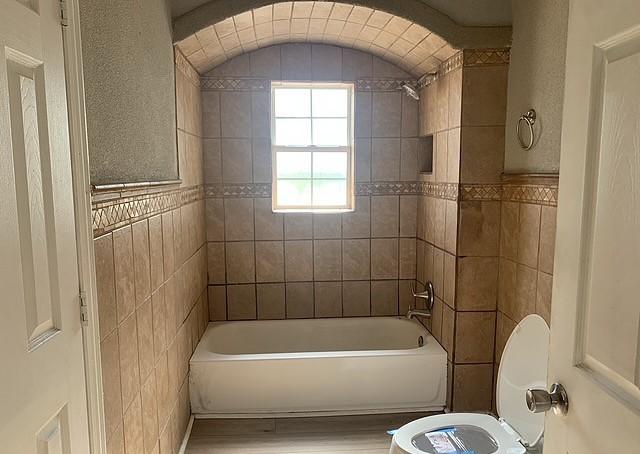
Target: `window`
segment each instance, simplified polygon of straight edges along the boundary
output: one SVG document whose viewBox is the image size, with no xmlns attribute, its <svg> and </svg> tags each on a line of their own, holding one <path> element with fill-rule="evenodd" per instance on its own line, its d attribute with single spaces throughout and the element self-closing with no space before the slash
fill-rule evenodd
<svg viewBox="0 0 640 454">
<path fill-rule="evenodd" d="M 271 132 L 273 175 L 273 211 L 331 212 L 352 210 L 354 205 L 353 172 L 353 84 L 334 83 L 271 82 Z"/>
</svg>

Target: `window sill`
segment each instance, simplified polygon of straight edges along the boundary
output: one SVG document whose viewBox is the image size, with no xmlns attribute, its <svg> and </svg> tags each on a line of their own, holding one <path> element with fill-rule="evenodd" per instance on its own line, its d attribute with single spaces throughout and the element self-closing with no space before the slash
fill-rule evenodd
<svg viewBox="0 0 640 454">
<path fill-rule="evenodd" d="M 295 213 L 300 214 L 304 213 L 315 214 L 336 214 L 354 212 L 356 208 L 345 208 L 341 209 L 272 209 L 272 213 Z"/>
</svg>

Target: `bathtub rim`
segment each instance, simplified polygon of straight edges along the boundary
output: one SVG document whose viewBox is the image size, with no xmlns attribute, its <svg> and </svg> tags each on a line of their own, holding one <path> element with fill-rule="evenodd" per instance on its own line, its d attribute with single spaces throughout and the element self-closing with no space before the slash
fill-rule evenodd
<svg viewBox="0 0 640 454">
<path fill-rule="evenodd" d="M 342 317 L 315 319 L 304 319 L 250 320 L 219 321 L 209 322 L 204 333 L 190 359 L 190 364 L 224 361 L 258 361 L 262 360 L 279 361 L 306 359 L 339 358 L 377 357 L 394 356 L 420 356 L 424 355 L 433 356 L 447 356 L 446 351 L 424 325 L 415 320 L 409 320 L 401 316 L 383 316 L 381 317 Z M 246 354 L 228 354 L 211 351 L 205 348 L 205 339 L 209 331 L 223 325 L 263 322 L 309 321 L 324 320 L 342 320 L 346 319 L 352 321 L 360 319 L 388 319 L 411 322 L 420 330 L 425 341 L 423 346 L 406 349 L 341 350 L 330 351 L 302 352 L 254 353 Z"/>
</svg>

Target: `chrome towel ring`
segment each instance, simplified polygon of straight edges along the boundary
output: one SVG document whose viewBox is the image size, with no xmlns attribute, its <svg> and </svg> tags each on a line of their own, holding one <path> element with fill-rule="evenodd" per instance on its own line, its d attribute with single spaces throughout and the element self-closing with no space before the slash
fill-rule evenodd
<svg viewBox="0 0 640 454">
<path fill-rule="evenodd" d="M 521 147 L 525 150 L 530 150 L 535 142 L 533 125 L 535 124 L 536 118 L 536 113 L 534 109 L 529 109 L 525 114 L 521 115 L 517 123 L 516 131 L 518 140 Z M 528 127 L 529 131 L 529 138 L 528 143 L 524 140 L 522 136 L 521 125 L 524 121 Z"/>
</svg>

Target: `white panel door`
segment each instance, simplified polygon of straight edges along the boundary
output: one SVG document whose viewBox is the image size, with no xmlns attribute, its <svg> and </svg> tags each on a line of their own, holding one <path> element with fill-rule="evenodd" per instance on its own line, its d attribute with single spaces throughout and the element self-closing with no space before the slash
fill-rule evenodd
<svg viewBox="0 0 640 454">
<path fill-rule="evenodd" d="M 85 454 L 89 452 L 81 322 L 79 316 L 78 279 L 62 33 L 59 0 L 0 0 L 0 368 L 0 452 L 16 454 Z"/>
<path fill-rule="evenodd" d="M 545 453 L 572 454 L 640 453 L 640 2 L 636 0 L 582 0 L 571 2 L 569 22 L 558 213 L 558 225 L 551 325 L 549 383 L 560 382 L 566 389 L 569 399 L 569 412 L 564 418 L 549 412 L 546 418 Z"/>
</svg>

